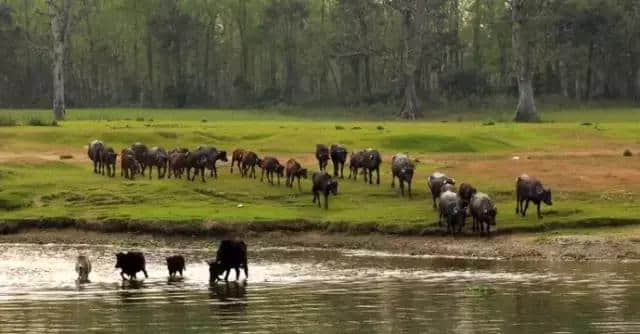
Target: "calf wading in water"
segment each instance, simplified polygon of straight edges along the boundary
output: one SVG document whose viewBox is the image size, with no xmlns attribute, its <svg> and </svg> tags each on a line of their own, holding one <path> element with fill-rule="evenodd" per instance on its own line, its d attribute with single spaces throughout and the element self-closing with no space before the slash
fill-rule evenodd
<svg viewBox="0 0 640 334">
<path fill-rule="evenodd" d="M 264 176 L 266 171 L 268 182 L 272 185 L 274 184 L 273 179 L 274 172 L 277 177 L 277 182 L 280 186 L 280 178 L 284 176 L 284 166 L 282 166 L 276 158 L 272 157 L 266 157 L 260 162 L 260 166 L 262 170 L 261 177 L 261 182 L 263 182 Z"/>
<path fill-rule="evenodd" d="M 308 172 L 306 168 L 302 168 L 302 167 L 295 159 L 289 159 L 286 164 L 286 175 L 287 181 L 286 185 L 289 187 L 293 187 L 293 182 L 297 177 L 298 185 L 298 189 L 300 192 L 301 188 L 300 179 L 302 178 L 307 179 Z"/>
<path fill-rule="evenodd" d="M 325 171 L 328 164 L 328 160 L 330 159 L 330 154 L 329 150 L 327 146 L 322 144 L 317 144 L 316 146 L 316 150 L 315 154 L 316 158 L 318 161 L 320 171 Z"/>
<path fill-rule="evenodd" d="M 544 188 L 540 181 L 533 177 L 523 174 L 516 179 L 516 193 L 517 197 L 516 201 L 516 214 L 520 213 L 524 218 L 530 202 L 531 200 L 537 207 L 537 213 L 538 219 L 542 218 L 540 210 L 540 204 L 544 203 L 550 206 L 552 205 L 551 190 Z M 525 203 L 523 208 L 523 202 Z"/>
<path fill-rule="evenodd" d="M 98 174 L 100 169 L 102 165 L 102 161 L 101 158 L 103 149 L 104 150 L 105 146 L 103 142 L 98 140 L 94 140 L 89 143 L 88 149 L 88 156 L 93 163 L 94 167 L 94 174 Z"/>
<path fill-rule="evenodd" d="M 88 258 L 84 255 L 79 255 L 76 261 L 75 270 L 78 275 L 77 279 L 78 283 L 90 283 L 89 279 L 89 275 L 92 269 L 91 264 L 91 263 Z"/>
<path fill-rule="evenodd" d="M 231 269 L 235 269 L 236 275 L 236 280 L 238 280 L 240 275 L 240 268 L 244 268 L 245 276 L 248 280 L 247 245 L 242 241 L 227 240 L 222 240 L 217 251 L 215 260 L 208 262 L 210 274 L 210 281 L 215 282 L 220 279 L 219 277 L 221 274 L 226 272 L 224 280 L 228 282 L 228 277 Z"/>
<path fill-rule="evenodd" d="M 334 169 L 334 174 L 333 172 L 334 177 L 340 176 L 341 179 L 344 179 L 343 169 L 346 162 L 347 157 L 348 153 L 346 148 L 344 146 L 337 144 L 332 144 L 330 148 L 330 154 Z"/>
<path fill-rule="evenodd" d="M 392 159 L 392 180 L 391 187 L 394 188 L 395 186 L 395 178 L 398 178 L 401 191 L 401 195 L 404 196 L 404 183 L 407 182 L 408 191 L 408 195 L 411 199 L 412 196 L 411 191 L 411 187 L 412 179 L 414 172 L 414 165 L 407 155 L 401 154 L 396 154 Z"/>
<path fill-rule="evenodd" d="M 317 172 L 312 175 L 313 186 L 312 190 L 313 194 L 313 203 L 318 203 L 318 207 L 321 207 L 320 198 L 320 192 L 324 195 L 324 204 L 325 209 L 328 209 L 328 198 L 330 194 L 337 195 L 338 193 L 338 184 L 337 180 L 333 179 L 328 173 L 324 172 Z"/>
<path fill-rule="evenodd" d="M 490 232 L 490 227 L 496 225 L 497 208 L 491 198 L 486 193 L 475 193 L 471 198 L 469 205 L 470 212 L 473 219 L 473 225 L 472 227 L 473 231 L 479 231 L 484 235 L 485 229 L 488 236 Z"/>
<path fill-rule="evenodd" d="M 448 184 L 455 185 L 455 180 L 442 173 L 438 172 L 434 172 L 433 174 L 428 177 L 427 184 L 432 194 L 433 204 L 433 208 L 437 210 L 436 201 L 442 192 L 442 188 L 444 184 Z"/>
<path fill-rule="evenodd" d="M 144 255 L 142 252 L 130 252 L 124 253 L 120 252 L 116 254 L 116 263 L 115 268 L 120 268 L 121 272 L 120 274 L 123 280 L 126 280 L 125 274 L 129 276 L 129 279 L 136 279 L 136 274 L 141 271 L 143 272 L 146 278 L 149 278 L 146 269 L 146 263 Z"/>
<path fill-rule="evenodd" d="M 236 163 L 238 168 L 242 174 L 242 169 L 241 164 L 243 160 L 243 155 L 247 152 L 243 149 L 237 149 L 233 151 L 232 156 L 232 160 L 230 169 L 230 173 L 233 174 L 233 169 L 234 163 Z"/>
<path fill-rule="evenodd" d="M 182 278 L 183 274 L 183 271 L 186 271 L 185 260 L 183 256 L 181 255 L 175 255 L 166 258 L 166 261 L 169 274 L 170 277 L 174 277 L 178 272 Z"/>
</svg>

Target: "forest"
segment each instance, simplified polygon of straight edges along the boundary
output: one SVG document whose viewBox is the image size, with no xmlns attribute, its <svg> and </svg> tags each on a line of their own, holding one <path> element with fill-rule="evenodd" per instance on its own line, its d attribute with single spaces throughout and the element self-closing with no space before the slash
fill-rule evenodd
<svg viewBox="0 0 640 334">
<path fill-rule="evenodd" d="M 138 0 L 0 0 L 0 108 L 50 108 L 52 99 L 56 108 L 123 106 L 142 107 L 176 107 L 257 108 L 282 105 L 323 106 L 383 106 L 406 118 L 418 118 L 434 109 L 462 105 L 473 108 L 505 103 L 522 113 L 521 120 L 537 120 L 534 96 L 570 103 L 616 100 L 631 103 L 640 101 L 640 0 Z"/>
</svg>

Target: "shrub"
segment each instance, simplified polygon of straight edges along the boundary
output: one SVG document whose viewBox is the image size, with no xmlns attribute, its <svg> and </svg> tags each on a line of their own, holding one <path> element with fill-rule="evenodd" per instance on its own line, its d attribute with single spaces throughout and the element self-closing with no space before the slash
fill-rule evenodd
<svg viewBox="0 0 640 334">
<path fill-rule="evenodd" d="M 628 149 L 627 149 L 623 152 L 623 156 L 625 157 L 629 157 L 633 156 L 633 153 Z"/>
<path fill-rule="evenodd" d="M 17 125 L 17 121 L 11 117 L 10 116 L 0 115 L 0 126 L 15 126 Z"/>
<path fill-rule="evenodd" d="M 33 117 L 27 121 L 27 125 L 32 126 L 58 126 L 57 120 L 49 121 L 45 119 L 44 119 Z"/>
<path fill-rule="evenodd" d="M 383 126 L 379 125 L 375 128 L 378 130 L 384 130 L 385 128 Z"/>
<path fill-rule="evenodd" d="M 344 127 L 339 125 L 336 125 L 335 128 L 337 130 L 344 130 Z"/>
</svg>

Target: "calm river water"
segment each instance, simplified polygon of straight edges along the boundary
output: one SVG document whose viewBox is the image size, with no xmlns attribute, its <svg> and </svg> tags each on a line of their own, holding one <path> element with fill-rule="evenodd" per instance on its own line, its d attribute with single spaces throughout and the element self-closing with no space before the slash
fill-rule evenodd
<svg viewBox="0 0 640 334">
<path fill-rule="evenodd" d="M 640 333 L 640 291 L 637 276 L 640 271 L 640 263 L 573 263 L 517 262 L 489 259 L 465 259 L 400 256 L 361 251 L 267 248 L 250 250 L 249 281 L 209 284 L 205 260 L 213 254 L 213 249 L 145 249 L 149 278 L 137 284 L 123 283 L 114 265 L 116 248 L 111 246 L 0 244 L 0 333 L 81 331 L 86 332 L 158 333 L 163 332 L 188 333 L 210 332 L 245 333 L 591 333 Z M 187 269 L 183 282 L 168 282 L 164 257 L 179 252 L 187 257 Z M 79 252 L 87 254 L 93 261 L 92 283 L 80 286 L 75 284 L 74 259 Z"/>
</svg>

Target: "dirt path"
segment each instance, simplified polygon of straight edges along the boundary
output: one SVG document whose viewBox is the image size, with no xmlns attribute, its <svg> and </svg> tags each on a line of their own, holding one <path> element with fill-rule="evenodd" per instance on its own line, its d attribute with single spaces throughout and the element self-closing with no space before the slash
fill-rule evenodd
<svg viewBox="0 0 640 334">
<path fill-rule="evenodd" d="M 239 236 L 251 246 L 304 247 L 327 248 L 362 249 L 420 256 L 426 255 L 529 260 L 562 261 L 640 260 L 640 239 L 628 235 L 638 235 L 640 227 L 628 228 L 626 236 L 620 234 L 586 235 L 571 235 L 527 234 L 503 236 L 488 238 L 417 237 L 374 234 L 366 235 L 352 235 L 339 233 L 302 232 L 292 233 L 276 232 L 256 233 Z M 0 243 L 63 243 L 86 244 L 115 244 L 124 247 L 213 247 L 214 239 L 198 236 L 193 237 L 158 235 L 139 233 L 105 233 L 68 229 L 32 230 L 19 233 L 0 235 Z"/>
</svg>

